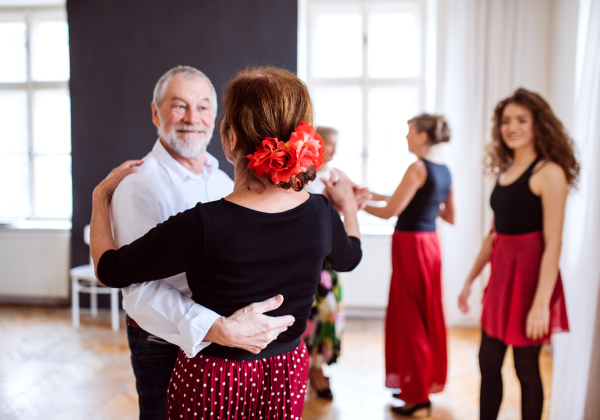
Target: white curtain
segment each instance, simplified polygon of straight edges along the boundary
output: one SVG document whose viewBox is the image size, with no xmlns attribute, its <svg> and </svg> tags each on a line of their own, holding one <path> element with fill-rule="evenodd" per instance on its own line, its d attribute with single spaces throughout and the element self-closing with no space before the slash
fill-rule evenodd
<svg viewBox="0 0 600 420">
<path fill-rule="evenodd" d="M 443 151 L 453 173 L 459 207 L 456 227 L 443 227 L 441 231 L 444 260 L 445 308 L 449 325 L 478 325 L 482 284 L 478 283 L 471 301 L 474 312 L 466 318 L 456 310 L 456 298 L 489 226 L 491 215 L 488 203 L 491 185 L 482 175 L 482 157 L 485 144 L 489 139 L 493 106 L 519 86 L 538 92 L 548 100 L 575 140 L 582 168 L 580 186 L 568 199 L 561 263 L 572 332 L 555 336 L 554 374 L 551 415 L 553 420 L 588 420 L 600 418 L 600 399 L 597 394 L 600 387 L 600 234 L 600 0 L 504 0 L 437 0 L 436 69 L 435 111 L 446 114 L 453 131 L 452 141 Z"/>
<path fill-rule="evenodd" d="M 437 50 L 436 111 L 447 116 L 452 132 L 452 141 L 444 148 L 444 156 L 452 172 L 455 185 L 458 207 L 456 227 L 441 227 L 441 236 L 443 252 L 444 302 L 448 325 L 479 325 L 483 284 L 479 281 L 475 283 L 470 301 L 471 313 L 466 317 L 458 311 L 456 300 L 491 223 L 491 211 L 488 204 L 492 184 L 483 174 L 484 147 L 490 136 L 492 112 L 495 104 L 521 86 L 547 96 L 549 81 L 548 65 L 551 46 L 550 22 L 552 2 L 545 0 L 507 0 L 503 1 L 479 0 L 437 0 Z"/>
<path fill-rule="evenodd" d="M 579 189 L 569 198 L 563 244 L 561 266 L 564 276 L 571 331 L 568 335 L 557 335 L 555 339 L 554 370 L 551 418 L 555 420 L 569 419 L 578 420 L 582 419 L 589 420 L 600 418 L 600 400 L 598 396 L 600 384 L 600 313 L 598 309 L 600 277 L 600 0 L 581 1 L 579 25 L 577 72 L 576 77 L 577 95 L 572 134 L 577 146 L 582 169 Z"/>
</svg>

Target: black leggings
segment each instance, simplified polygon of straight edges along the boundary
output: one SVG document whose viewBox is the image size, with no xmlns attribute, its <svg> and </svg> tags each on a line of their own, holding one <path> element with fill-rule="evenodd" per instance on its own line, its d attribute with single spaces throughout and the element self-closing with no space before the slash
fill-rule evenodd
<svg viewBox="0 0 600 420">
<path fill-rule="evenodd" d="M 498 414 L 503 396 L 503 386 L 501 370 L 507 346 L 500 340 L 490 337 L 482 330 L 482 338 L 479 356 L 481 375 L 480 406 L 480 420 L 493 420 L 497 419 Z M 543 401 L 544 397 L 539 367 L 539 357 L 541 346 L 531 346 L 517 347 L 513 346 L 514 362 L 517 375 L 521 385 L 521 400 L 522 420 L 540 420 L 542 416 Z"/>
</svg>

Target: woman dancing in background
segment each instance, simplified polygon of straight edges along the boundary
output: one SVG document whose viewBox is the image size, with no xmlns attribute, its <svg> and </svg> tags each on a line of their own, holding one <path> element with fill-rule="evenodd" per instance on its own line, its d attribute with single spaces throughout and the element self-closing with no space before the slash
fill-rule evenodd
<svg viewBox="0 0 600 420">
<path fill-rule="evenodd" d="M 501 369 L 507 347 L 513 345 L 515 369 L 521 385 L 522 420 L 540 420 L 542 413 L 544 396 L 539 368 L 539 356 L 542 344 L 550 344 L 550 333 L 569 330 L 562 284 L 558 266 L 566 198 L 570 187 L 575 186 L 579 171 L 579 165 L 574 155 L 572 140 L 545 100 L 535 93 L 519 88 L 513 95 L 499 102 L 494 111 L 491 147 L 488 154 L 487 170 L 499 175 L 490 200 L 494 215 L 492 226 L 458 299 L 459 308 L 465 313 L 469 310 L 467 303 L 471 285 L 487 263 L 491 261 L 491 275 L 483 297 L 482 323 L 482 338 L 479 356 L 481 374 L 480 407 L 480 419 L 485 420 L 496 420 L 503 396 Z"/>
<path fill-rule="evenodd" d="M 387 219 L 393 216 L 398 216 L 392 243 L 392 275 L 385 329 L 386 387 L 400 389 L 402 394 L 393 394 L 406 402 L 404 406 L 391 408 L 396 414 L 411 415 L 422 408 L 432 411 L 428 394 L 442 391 L 446 383 L 447 363 L 446 330 L 442 302 L 441 273 L 441 256 L 435 222 L 438 216 L 449 223 L 454 224 L 454 207 L 450 171 L 432 152 L 433 146 L 450 140 L 449 127 L 442 116 L 423 114 L 408 121 L 409 131 L 407 137 L 408 147 L 419 159 L 408 168 L 400 184 L 392 196 L 373 194 L 375 200 L 387 202 L 384 208 L 368 206 L 364 209 L 372 215 Z"/>
</svg>

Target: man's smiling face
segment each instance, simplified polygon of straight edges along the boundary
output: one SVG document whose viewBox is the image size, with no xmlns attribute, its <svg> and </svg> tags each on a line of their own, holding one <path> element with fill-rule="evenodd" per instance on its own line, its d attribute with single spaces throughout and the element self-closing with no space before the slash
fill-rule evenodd
<svg viewBox="0 0 600 420">
<path fill-rule="evenodd" d="M 169 82 L 161 105 L 159 110 L 153 103 L 153 122 L 158 128 L 160 138 L 170 146 L 174 152 L 185 158 L 195 158 L 205 150 L 211 138 L 215 122 L 215 111 L 212 102 L 213 93 L 208 83 L 201 76 L 185 76 L 175 75 Z"/>
</svg>

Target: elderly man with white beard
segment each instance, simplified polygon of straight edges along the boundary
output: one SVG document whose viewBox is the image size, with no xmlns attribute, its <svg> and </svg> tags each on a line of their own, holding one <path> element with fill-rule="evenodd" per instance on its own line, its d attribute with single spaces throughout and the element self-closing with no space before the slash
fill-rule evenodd
<svg viewBox="0 0 600 420">
<path fill-rule="evenodd" d="M 214 129 L 217 112 L 216 91 L 207 76 L 195 68 L 179 66 L 170 70 L 160 78 L 155 88 L 152 106 L 152 120 L 158 131 L 159 138 L 136 172 L 126 177 L 117 188 L 112 198 L 111 209 L 115 238 L 119 247 L 130 243 L 171 216 L 195 206 L 197 202 L 206 202 L 221 199 L 233 191 L 233 182 L 219 167 L 218 160 L 205 151 Z M 257 353 L 295 322 L 292 316 L 270 317 L 263 314 L 280 306 L 284 298 L 278 296 L 246 307 L 226 318 L 192 301 L 185 273 L 164 280 L 139 284 L 122 289 L 124 307 L 127 313 L 127 330 L 133 368 L 139 397 L 140 419 L 164 419 L 166 415 L 166 396 L 169 380 L 180 348 L 191 358 L 212 342 L 222 345 L 241 348 Z"/>
</svg>

